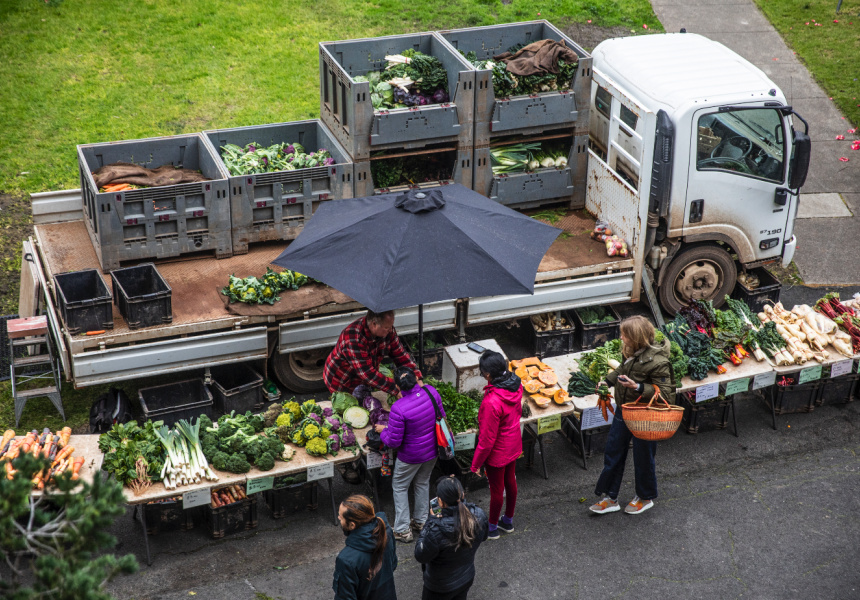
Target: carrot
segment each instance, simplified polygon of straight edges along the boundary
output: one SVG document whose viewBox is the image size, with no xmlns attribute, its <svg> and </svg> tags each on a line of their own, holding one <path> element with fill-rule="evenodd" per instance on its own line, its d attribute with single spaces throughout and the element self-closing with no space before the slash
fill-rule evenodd
<svg viewBox="0 0 860 600">
<path fill-rule="evenodd" d="M 79 458 L 74 459 L 72 471 L 72 480 L 76 480 L 79 479 L 79 473 L 82 467 L 85 462 L 85 458 L 81 457 L 77 457 Z"/>
<path fill-rule="evenodd" d="M 74 446 L 66 446 L 59 452 L 58 452 L 57 456 L 54 461 L 53 465 L 59 464 L 63 460 L 70 456 L 74 451 Z"/>
<path fill-rule="evenodd" d="M 1 458 L 11 460 L 17 457 L 22 440 L 12 440 L 9 447 L 5 453 Z"/>
<path fill-rule="evenodd" d="M 86 335 L 89 336 L 99 335 L 105 333 L 105 330 L 93 330 L 95 331 L 90 331 L 86 332 Z"/>
<path fill-rule="evenodd" d="M 0 440 L 0 449 L 6 446 L 6 444 L 15 438 L 15 431 L 10 429 L 4 432 L 3 437 L 1 442 Z"/>
<path fill-rule="evenodd" d="M 68 445 L 72 431 L 70 427 L 65 427 L 59 432 L 60 438 L 60 448 L 64 448 Z"/>
</svg>

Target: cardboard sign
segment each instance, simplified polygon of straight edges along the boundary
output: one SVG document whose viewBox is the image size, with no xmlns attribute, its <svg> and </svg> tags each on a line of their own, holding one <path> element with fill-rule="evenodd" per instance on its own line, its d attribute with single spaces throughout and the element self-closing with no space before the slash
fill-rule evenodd
<svg viewBox="0 0 860 600">
<path fill-rule="evenodd" d="M 308 467 L 307 474 L 307 481 L 309 482 L 317 480 L 330 478 L 333 477 L 334 469 L 334 464 L 330 462 L 326 462 L 321 464 Z"/>
<path fill-rule="evenodd" d="M 583 410 L 581 417 L 581 425 L 580 429 L 583 431 L 607 425 L 612 423 L 615 415 L 607 410 L 608 420 L 604 420 L 602 412 L 598 407 L 592 407 Z M 612 404 L 614 410 L 616 411 L 620 410 L 614 402 Z"/>
<path fill-rule="evenodd" d="M 454 436 L 454 451 L 469 450 L 476 448 L 476 433 L 462 433 Z"/>
<path fill-rule="evenodd" d="M 538 435 L 540 435 L 561 429 L 561 415 L 556 415 L 539 418 L 537 423 Z"/>
<path fill-rule="evenodd" d="M 771 386 L 775 384 L 776 380 L 776 371 L 769 371 L 767 372 L 758 374 L 754 376 L 752 389 L 756 390 Z"/>
<path fill-rule="evenodd" d="M 719 383 L 717 382 L 703 385 L 696 388 L 696 403 L 702 402 L 716 398 L 719 394 Z"/>
<path fill-rule="evenodd" d="M 851 373 L 853 365 L 853 359 L 848 359 L 841 361 L 837 362 L 831 365 L 831 378 L 837 377 Z"/>
<path fill-rule="evenodd" d="M 726 390 L 725 395 L 730 396 L 739 393 L 748 391 L 750 386 L 750 378 L 744 378 L 733 381 L 726 383 Z"/>
<path fill-rule="evenodd" d="M 274 480 L 273 476 L 254 479 L 247 481 L 246 494 L 249 496 L 256 493 L 272 489 Z"/>
<path fill-rule="evenodd" d="M 811 367 L 801 370 L 799 376 L 798 383 L 803 384 L 808 382 L 815 381 L 820 379 L 822 375 L 822 365 Z"/>
<path fill-rule="evenodd" d="M 183 494 L 183 508 L 185 510 L 210 503 L 211 499 L 211 494 L 210 489 L 206 488 L 207 489 L 200 489 L 187 492 Z"/>
</svg>

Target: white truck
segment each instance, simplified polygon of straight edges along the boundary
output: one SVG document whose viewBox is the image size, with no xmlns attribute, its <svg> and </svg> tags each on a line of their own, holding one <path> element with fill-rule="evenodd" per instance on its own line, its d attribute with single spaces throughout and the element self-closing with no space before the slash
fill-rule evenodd
<svg viewBox="0 0 860 600">
<path fill-rule="evenodd" d="M 796 244 L 793 233 L 798 194 L 808 169 L 810 150 L 809 132 L 796 130 L 792 110 L 781 91 L 757 68 L 722 45 L 697 35 L 681 33 L 610 39 L 594 49 L 589 126 L 586 208 L 591 218 L 573 212 L 560 223 L 569 234 L 552 245 L 537 273 L 534 295 L 468 298 L 433 303 L 424 307 L 424 330 L 457 329 L 575 307 L 639 301 L 640 290 L 655 291 L 664 309 L 672 313 L 692 298 L 713 299 L 717 306 L 734 287 L 738 270 L 775 262 L 790 263 Z M 59 314 L 52 275 L 99 266 L 82 219 L 80 190 L 33 194 L 34 236 L 25 242 L 20 314 L 46 313 L 56 339 L 65 378 L 79 387 L 251 360 L 266 361 L 280 382 L 297 393 L 321 388 L 322 364 L 344 326 L 364 313 L 356 302 L 338 303 L 322 293 L 316 298 L 305 298 L 299 311 L 287 295 L 281 302 L 287 314 L 235 314 L 226 307 L 218 292 L 232 272 L 243 276 L 260 273 L 284 246 L 252 246 L 248 254 L 221 260 L 209 257 L 158 263 L 158 270 L 172 288 L 173 323 L 132 331 L 118 318 L 114 329 L 95 335 L 69 335 Z M 607 257 L 602 245 L 588 237 L 596 218 L 605 221 L 628 242 L 631 252 L 627 258 Z M 396 325 L 400 334 L 417 332 L 417 308 L 397 310 Z"/>
</svg>

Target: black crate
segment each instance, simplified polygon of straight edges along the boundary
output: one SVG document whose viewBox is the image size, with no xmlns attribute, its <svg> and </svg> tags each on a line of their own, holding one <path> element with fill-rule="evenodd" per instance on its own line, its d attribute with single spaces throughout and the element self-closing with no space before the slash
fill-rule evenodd
<svg viewBox="0 0 860 600">
<path fill-rule="evenodd" d="M 455 453 L 455 458 L 449 461 L 437 460 L 435 469 L 439 471 L 440 475 L 455 475 L 465 490 L 472 491 L 480 489 L 484 489 L 488 487 L 488 481 L 486 477 L 480 477 L 471 471 L 471 463 L 467 463 L 460 458 Z"/>
<path fill-rule="evenodd" d="M 591 458 L 593 455 L 604 452 L 611 424 L 589 429 L 582 431 L 582 441 L 585 448 L 581 448 L 578 434 L 569 423 L 567 419 L 562 419 L 562 427 L 561 432 L 573 445 L 577 450 L 584 454 L 585 458 Z M 574 415 L 572 418 L 578 426 L 582 424 Z"/>
<path fill-rule="evenodd" d="M 445 346 L 454 343 L 447 339 L 443 332 L 424 332 L 425 344 L 428 337 L 435 343 L 440 345 L 435 348 L 425 349 L 423 354 L 424 366 L 422 373 L 426 376 L 437 378 L 441 377 L 442 371 L 442 365 Z M 401 341 L 405 347 L 409 350 L 414 362 L 418 364 L 419 353 L 418 350 L 418 337 L 416 333 L 412 335 L 400 336 Z"/>
<path fill-rule="evenodd" d="M 822 380 L 818 397 L 815 402 L 816 407 L 827 404 L 842 404 L 850 402 L 854 400 L 859 388 L 857 383 L 860 378 L 860 374 L 854 373 L 834 378 Z"/>
<path fill-rule="evenodd" d="M 779 415 L 784 414 L 811 412 L 814 408 L 815 402 L 818 397 L 821 384 L 820 380 L 802 384 L 776 385 L 774 389 L 773 409 L 775 414 Z"/>
<path fill-rule="evenodd" d="M 95 269 L 87 269 L 81 271 L 58 274 L 53 277 L 59 306 L 63 321 L 67 330 L 71 335 L 113 328 L 112 297 L 99 271 Z"/>
<path fill-rule="evenodd" d="M 691 400 L 684 394 L 678 394 L 678 404 L 684 408 L 683 425 L 687 433 L 694 434 L 715 430 L 721 430 L 727 427 L 732 401 L 725 398 L 708 402 L 700 403 Z"/>
<path fill-rule="evenodd" d="M 531 329 L 532 337 L 534 341 L 534 353 L 538 358 L 542 358 L 557 356 L 572 353 L 574 349 L 575 340 L 574 339 L 576 328 L 573 320 L 568 312 L 562 310 L 562 315 L 571 327 L 553 331 L 541 332 L 537 331 L 532 316 L 528 319 Z"/>
<path fill-rule="evenodd" d="M 612 306 L 605 306 L 601 307 L 606 310 L 614 317 L 614 321 L 603 323 L 584 324 L 577 309 L 571 311 L 575 325 L 578 331 L 578 339 L 581 350 L 590 350 L 602 346 L 607 342 L 616 339 L 620 336 L 620 317 Z"/>
<path fill-rule="evenodd" d="M 151 262 L 135 266 L 116 270 L 111 272 L 112 283 L 114 292 L 114 303 L 118 305 L 120 312 L 125 319 L 129 329 L 135 329 L 172 323 L 172 291 L 170 287 Z"/>
<path fill-rule="evenodd" d="M 139 389 L 138 395 L 145 419 L 155 421 L 162 420 L 166 426 L 173 426 L 178 420 L 196 418 L 203 414 L 213 417 L 213 398 L 211 393 L 204 384 L 202 379 L 193 379 L 165 385 Z"/>
<path fill-rule="evenodd" d="M 314 481 L 296 483 L 282 487 L 275 487 L 263 493 L 265 501 L 274 519 L 283 518 L 289 515 L 306 510 L 316 510 L 318 506 L 318 483 Z"/>
<path fill-rule="evenodd" d="M 211 369 L 212 383 L 211 388 L 216 412 L 222 414 L 234 411 L 242 414 L 262 404 L 263 400 L 263 377 L 247 364 L 243 363 L 236 363 Z"/>
<path fill-rule="evenodd" d="M 775 303 L 779 301 L 781 289 L 781 283 L 765 269 L 761 267 L 748 271 L 758 276 L 761 285 L 752 291 L 738 281 L 730 296 L 734 299 L 743 300 L 750 308 L 755 313 L 761 312 L 766 304 Z"/>
<path fill-rule="evenodd" d="M 182 499 L 169 501 L 149 503 L 141 506 L 145 516 L 146 529 L 147 535 L 155 535 L 159 533 L 181 530 L 189 530 L 194 528 L 196 512 L 194 509 L 184 510 Z"/>
<path fill-rule="evenodd" d="M 242 500 L 222 507 L 214 508 L 210 505 L 206 506 L 206 518 L 210 534 L 215 540 L 233 534 L 257 528 L 258 522 L 258 494 L 254 494 Z"/>
</svg>

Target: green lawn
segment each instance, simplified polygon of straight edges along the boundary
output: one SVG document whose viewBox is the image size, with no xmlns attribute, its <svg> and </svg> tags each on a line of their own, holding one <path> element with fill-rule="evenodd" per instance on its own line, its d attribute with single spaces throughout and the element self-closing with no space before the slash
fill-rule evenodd
<svg viewBox="0 0 860 600">
<path fill-rule="evenodd" d="M 860 125 L 860 0 L 843 0 L 840 14 L 834 14 L 838 0 L 754 0 L 761 10 L 806 65 L 815 78 L 829 94 L 853 127 Z"/>
</svg>

